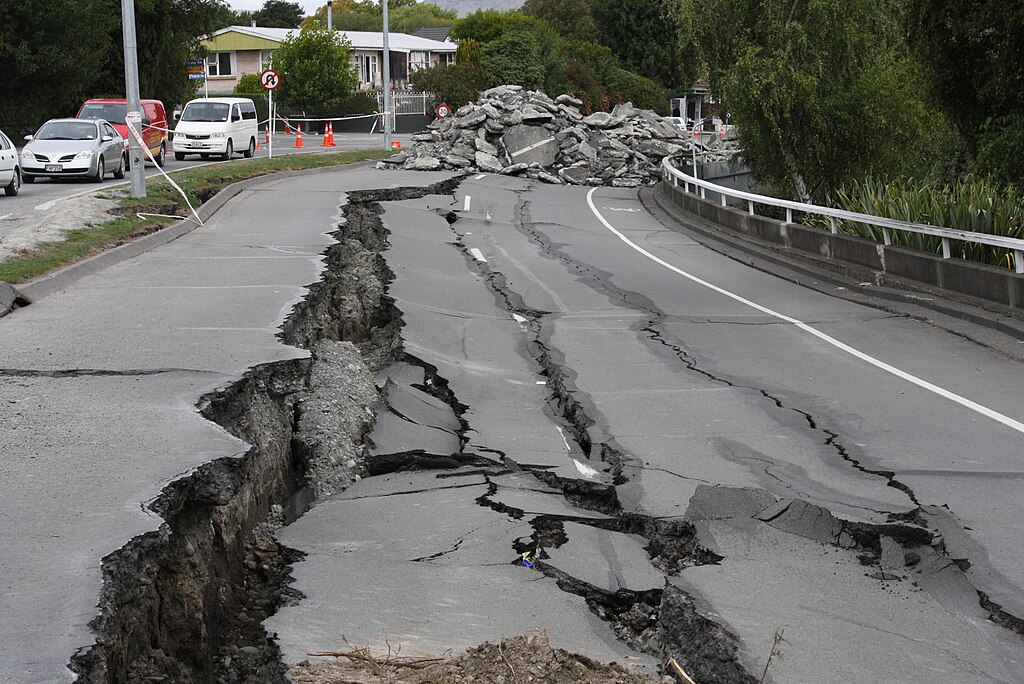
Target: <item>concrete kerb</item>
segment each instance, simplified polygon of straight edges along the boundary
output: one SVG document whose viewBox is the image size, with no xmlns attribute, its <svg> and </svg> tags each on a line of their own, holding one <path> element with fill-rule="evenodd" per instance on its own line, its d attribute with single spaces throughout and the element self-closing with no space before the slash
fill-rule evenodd
<svg viewBox="0 0 1024 684">
<path fill-rule="evenodd" d="M 29 304 L 64 288 L 85 276 L 126 260 L 177 239 L 200 227 L 192 220 L 185 219 L 172 224 L 165 228 L 122 245 L 104 251 L 13 288 L 20 298 L 20 305 Z M 332 172 L 344 167 L 372 166 L 377 160 L 364 161 L 309 169 L 276 172 L 236 182 L 225 187 L 197 210 L 204 223 L 230 200 L 246 189 L 283 178 Z M 8 312 L 8 310 L 0 309 L 0 316 Z"/>
<path fill-rule="evenodd" d="M 677 201 L 665 194 L 660 185 L 640 189 L 640 197 L 643 204 L 659 222 L 671 229 L 686 233 L 704 245 L 728 257 L 795 283 L 881 309 L 923 318 L 913 309 L 923 309 L 990 329 L 1019 340 L 1024 340 L 1024 321 L 1007 307 L 966 295 L 928 287 L 912 281 L 883 274 L 886 285 L 876 282 L 881 272 L 859 264 L 843 264 L 789 251 L 775 243 L 762 243 L 751 236 L 724 230 L 709 220 L 688 212 L 683 216 Z M 897 309 L 877 300 L 882 300 L 900 305 Z M 1011 355 L 1017 357 L 1023 352 L 1017 348 Z M 987 340 L 981 343 L 996 345 Z"/>
</svg>

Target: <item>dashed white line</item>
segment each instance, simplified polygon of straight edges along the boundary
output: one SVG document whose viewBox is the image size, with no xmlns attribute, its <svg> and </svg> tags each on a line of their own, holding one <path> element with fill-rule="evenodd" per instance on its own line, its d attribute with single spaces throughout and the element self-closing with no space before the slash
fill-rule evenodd
<svg viewBox="0 0 1024 684">
<path fill-rule="evenodd" d="M 695 283 L 719 293 L 760 312 L 791 324 L 833 346 L 880 369 L 919 387 L 951 401 L 1024 434 L 1024 424 L 975 402 L 915 376 L 860 351 L 832 337 L 801 321 L 768 308 L 699 278 L 663 260 L 635 244 L 608 222 L 600 213 L 594 203 L 593 196 L 597 188 L 592 188 L 587 195 L 587 202 L 592 212 L 604 226 L 626 244 L 646 257 Z"/>
<path fill-rule="evenodd" d="M 471 196 L 467 195 L 465 198 L 464 207 L 464 211 L 468 212 L 470 211 L 471 203 Z"/>
<path fill-rule="evenodd" d="M 474 258 L 480 262 L 487 263 L 487 259 L 483 255 L 479 248 L 471 248 L 469 251 Z"/>
<path fill-rule="evenodd" d="M 479 180 L 485 178 L 486 176 L 486 174 L 480 174 L 474 177 L 475 180 Z"/>
</svg>

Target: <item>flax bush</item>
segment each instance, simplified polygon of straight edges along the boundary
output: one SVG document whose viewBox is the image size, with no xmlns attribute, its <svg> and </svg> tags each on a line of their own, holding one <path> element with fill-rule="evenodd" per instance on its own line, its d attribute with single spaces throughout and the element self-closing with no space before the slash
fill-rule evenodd
<svg viewBox="0 0 1024 684">
<path fill-rule="evenodd" d="M 952 229 L 1024 239 L 1024 194 L 1012 186 L 1001 186 L 982 178 L 968 177 L 949 184 L 911 178 L 888 182 L 871 179 L 846 183 L 828 195 L 827 205 L 845 210 Z M 1003 249 L 953 240 L 951 247 L 951 256 L 1010 268 L 1014 267 L 1013 254 Z M 893 244 L 941 254 L 941 238 L 902 231 L 892 231 Z M 849 221 L 837 221 L 838 231 L 880 241 L 883 229 Z M 822 228 L 830 228 L 826 217 L 809 217 L 807 222 Z"/>
</svg>

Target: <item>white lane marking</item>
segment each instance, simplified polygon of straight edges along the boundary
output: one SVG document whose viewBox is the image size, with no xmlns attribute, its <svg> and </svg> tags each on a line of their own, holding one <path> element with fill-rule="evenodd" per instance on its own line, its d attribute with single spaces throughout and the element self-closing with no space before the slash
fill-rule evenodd
<svg viewBox="0 0 1024 684">
<path fill-rule="evenodd" d="M 487 259 L 483 255 L 479 248 L 471 248 L 469 251 L 474 258 L 480 262 L 487 263 Z"/>
<path fill-rule="evenodd" d="M 594 479 L 599 477 L 599 471 L 582 463 L 576 459 L 572 459 L 578 471 L 585 477 L 589 479 Z"/>
<path fill-rule="evenodd" d="M 486 174 L 480 174 L 474 177 L 475 180 L 479 180 L 485 178 L 486 176 Z"/>
<path fill-rule="evenodd" d="M 463 210 L 467 212 L 471 211 L 470 210 L 471 204 L 471 196 L 467 195 L 465 198 L 464 208 Z"/>
<path fill-rule="evenodd" d="M 6 213 L 8 214 L 0 215 L 0 220 L 3 220 L 11 216 L 13 214 L 11 213 Z"/>
<path fill-rule="evenodd" d="M 527 146 L 515 152 L 511 153 L 511 157 L 516 157 L 538 148 L 549 143 L 555 142 L 555 137 L 550 137 L 552 138 L 545 139 L 533 144 Z"/>
<path fill-rule="evenodd" d="M 682 276 L 698 284 L 728 297 L 758 311 L 786 322 L 863 361 L 919 387 L 956 403 L 1004 425 L 1024 435 L 1024 424 L 975 402 L 906 372 L 860 351 L 828 335 L 801 321 L 768 308 L 708 282 L 672 265 L 638 246 L 610 224 L 599 212 L 593 201 L 593 196 L 597 188 L 592 188 L 587 195 L 587 202 L 593 213 L 604 226 L 630 247 L 657 263 Z"/>
<path fill-rule="evenodd" d="M 635 208 L 631 208 L 613 207 L 603 206 L 600 208 L 610 211 L 617 212 L 638 213 L 642 210 Z"/>
<path fill-rule="evenodd" d="M 492 248 L 496 250 L 506 259 L 520 270 L 526 277 L 543 291 L 551 297 L 552 301 L 561 313 L 569 312 L 568 308 L 556 292 L 547 286 L 544 282 L 531 272 L 528 268 L 513 257 L 503 248 L 499 245 L 493 243 Z"/>
<path fill-rule="evenodd" d="M 571 448 L 566 438 L 563 430 L 561 426 L 555 425 L 556 428 L 564 444 L 567 451 L 571 451 Z"/>
<path fill-rule="evenodd" d="M 526 323 L 527 319 L 524 317 L 515 313 L 512 313 L 512 317 L 518 322 L 522 324 Z"/>
</svg>

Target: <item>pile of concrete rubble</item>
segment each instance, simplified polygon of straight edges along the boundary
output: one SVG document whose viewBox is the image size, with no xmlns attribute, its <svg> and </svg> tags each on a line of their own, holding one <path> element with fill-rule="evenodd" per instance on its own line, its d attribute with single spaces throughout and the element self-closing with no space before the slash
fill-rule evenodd
<svg viewBox="0 0 1024 684">
<path fill-rule="evenodd" d="M 425 132 L 414 135 L 412 149 L 392 156 L 378 164 L 379 168 L 400 168 L 416 170 L 457 170 L 522 175 L 554 184 L 632 186 L 655 184 L 661 178 L 660 165 L 665 156 L 689 156 L 694 142 L 675 126 L 651 110 L 636 109 L 631 103 L 617 105 L 611 113 L 597 112 L 585 117 L 580 111 L 582 101 L 566 94 L 553 99 L 541 92 L 525 90 L 520 86 L 506 85 L 484 91 L 476 102 L 463 106 L 452 116 L 433 121 Z M 708 161 L 727 156 L 736 145 L 734 140 L 720 141 L 716 138 L 707 142 L 698 141 L 698 154 L 704 154 L 711 145 L 721 151 L 708 157 Z"/>
</svg>

